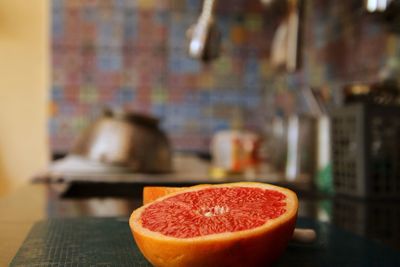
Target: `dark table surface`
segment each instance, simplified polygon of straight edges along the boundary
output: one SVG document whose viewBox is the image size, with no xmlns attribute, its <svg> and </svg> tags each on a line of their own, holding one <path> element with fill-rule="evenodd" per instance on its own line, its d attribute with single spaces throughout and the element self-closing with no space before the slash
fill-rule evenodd
<svg viewBox="0 0 400 267">
<path fill-rule="evenodd" d="M 118 266 L 143 267 L 152 265 L 141 254 L 132 237 L 128 224 L 128 218 L 75 218 L 73 219 L 48 219 L 35 224 L 24 243 L 13 260 L 10 266 Z M 285 252 L 274 265 L 279 266 L 342 266 L 400 266 L 400 253 L 371 241 L 345 231 L 330 224 L 320 222 L 310 219 L 298 218 L 297 227 L 306 227 L 315 229 L 317 233 L 317 240 L 311 244 L 302 244 L 290 243 Z M 242 262 L 243 266 L 246 266 L 246 262 Z"/>
<path fill-rule="evenodd" d="M 9 264 L 23 242 L 35 222 L 50 219 L 70 219 L 115 217 L 124 218 L 128 217 L 133 210 L 141 205 L 142 191 L 144 184 L 136 183 L 87 183 L 31 184 L 10 195 L 0 199 L 0 211 L 3 215 L 0 219 L 0 266 Z M 309 223 L 314 223 L 324 222 L 331 226 L 365 238 L 359 240 L 370 240 L 381 248 L 387 247 L 389 253 L 396 253 L 400 251 L 400 206 L 397 201 L 383 200 L 378 201 L 354 199 L 345 197 L 321 195 L 311 190 L 291 188 L 297 191 L 300 201 L 299 216 Z"/>
</svg>

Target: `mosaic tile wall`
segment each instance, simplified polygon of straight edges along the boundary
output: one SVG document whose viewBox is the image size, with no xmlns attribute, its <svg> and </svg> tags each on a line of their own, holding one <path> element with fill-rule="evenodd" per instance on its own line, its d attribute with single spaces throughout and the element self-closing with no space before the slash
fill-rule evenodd
<svg viewBox="0 0 400 267">
<path fill-rule="evenodd" d="M 185 30 L 198 18 L 201 0 L 52 0 L 52 66 L 51 115 L 49 126 L 52 152 L 63 152 L 68 151 L 77 135 L 100 114 L 103 107 L 146 112 L 162 117 L 162 126 L 170 136 L 175 149 L 207 151 L 210 137 L 216 130 L 232 127 L 241 127 L 262 131 L 270 116 L 285 115 L 295 112 L 308 112 L 299 89 L 310 86 L 325 88 L 332 96 L 332 103 L 340 103 L 340 89 L 345 84 L 356 81 L 375 81 L 385 65 L 400 66 L 400 41 L 398 36 L 387 32 L 382 25 L 362 11 L 362 0 L 305 0 L 305 11 L 301 70 L 293 74 L 278 74 L 273 72 L 269 64 L 269 51 L 277 20 L 274 13 L 263 8 L 258 0 L 240 0 L 220 1 L 217 10 L 217 21 L 223 35 L 223 54 L 214 64 L 204 66 L 186 56 Z"/>
<path fill-rule="evenodd" d="M 400 85 L 400 34 L 389 30 L 389 25 L 382 23 L 381 17 L 369 14 L 363 9 L 363 0 L 306 0 L 304 9 L 305 13 L 302 37 L 303 41 L 302 56 L 302 66 L 299 73 L 276 75 L 267 87 L 267 114 L 275 114 L 286 115 L 294 112 L 297 113 L 308 112 L 301 90 L 307 87 L 318 88 L 330 95 L 330 102 L 326 104 L 331 107 L 341 104 L 343 86 L 352 83 L 362 82 L 366 83 L 377 82 L 385 76 L 396 79 Z"/>
<path fill-rule="evenodd" d="M 205 66 L 187 57 L 185 31 L 198 19 L 201 1 L 131 0 L 52 0 L 52 7 L 52 72 L 52 114 L 49 127 L 53 151 L 68 151 L 78 133 L 100 114 L 103 107 L 108 106 L 112 108 L 146 112 L 162 117 L 162 127 L 168 132 L 176 149 L 207 151 L 210 137 L 217 130 L 235 126 L 256 129 L 262 124 L 263 90 L 267 75 L 269 40 L 272 28 L 267 27 L 271 18 L 263 16 L 263 9 L 258 1 L 231 1 L 227 4 L 218 6 L 218 23 L 223 35 L 223 56 L 211 65 Z"/>
</svg>

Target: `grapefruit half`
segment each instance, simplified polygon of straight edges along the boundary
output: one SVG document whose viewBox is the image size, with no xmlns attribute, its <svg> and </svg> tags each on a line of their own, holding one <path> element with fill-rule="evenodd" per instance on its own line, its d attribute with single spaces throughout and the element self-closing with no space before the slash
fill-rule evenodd
<svg viewBox="0 0 400 267">
<path fill-rule="evenodd" d="M 296 194 L 288 189 L 267 184 L 245 182 L 228 184 L 210 185 L 203 185 L 185 188 L 159 198 L 135 210 L 130 217 L 129 224 L 135 240 L 141 252 L 155 266 L 255 266 L 266 266 L 275 261 L 284 251 L 294 231 L 297 214 L 298 202 Z"/>
</svg>

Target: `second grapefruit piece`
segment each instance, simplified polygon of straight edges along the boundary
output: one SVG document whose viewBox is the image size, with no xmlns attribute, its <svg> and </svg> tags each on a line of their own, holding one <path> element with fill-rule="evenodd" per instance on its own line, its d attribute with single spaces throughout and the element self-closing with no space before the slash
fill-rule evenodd
<svg viewBox="0 0 400 267">
<path fill-rule="evenodd" d="M 157 199 L 166 195 L 186 189 L 188 187 L 175 187 L 157 186 L 147 186 L 143 188 L 143 205 L 145 205 Z"/>
</svg>

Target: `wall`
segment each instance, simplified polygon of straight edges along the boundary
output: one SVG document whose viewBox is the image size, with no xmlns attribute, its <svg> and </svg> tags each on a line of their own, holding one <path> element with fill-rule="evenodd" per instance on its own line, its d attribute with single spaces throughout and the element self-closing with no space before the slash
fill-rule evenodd
<svg viewBox="0 0 400 267">
<path fill-rule="evenodd" d="M 301 89 L 310 87 L 320 91 L 327 96 L 327 106 L 332 108 L 342 103 L 342 90 L 345 85 L 356 83 L 373 83 L 385 78 L 395 79 L 400 85 L 400 33 L 398 28 L 397 32 L 390 30 L 390 26 L 384 23 L 382 17 L 369 14 L 364 9 L 362 0 L 337 1 L 332 0 L 305 0 L 302 40 L 302 66 L 299 72 L 291 74 L 282 74 L 274 76 L 271 83 L 267 88 L 268 92 L 268 114 L 287 115 L 291 113 L 310 112 Z"/>
<path fill-rule="evenodd" d="M 182 0 L 124 1 L 117 0 L 96 1 L 53 0 L 52 44 L 53 66 L 51 106 L 53 111 L 49 126 L 52 150 L 64 152 L 68 151 L 77 135 L 99 114 L 102 107 L 106 106 L 152 113 L 163 118 L 163 126 L 168 132 L 176 149 L 207 151 L 210 138 L 216 130 L 239 127 L 263 131 L 270 117 L 310 112 L 301 90 L 308 87 L 319 88 L 326 96 L 328 106 L 340 104 L 341 88 L 348 83 L 377 81 L 381 72 L 388 66 L 396 66 L 399 74 L 400 41 L 398 35 L 389 33 L 385 27 L 363 10 L 363 0 L 305 0 L 301 51 L 302 65 L 300 70 L 292 74 L 274 72 L 270 64 L 270 47 L 278 21 L 275 12 L 262 7 L 259 0 L 246 0 L 219 1 L 216 18 L 223 35 L 223 55 L 215 62 L 206 66 L 188 58 L 186 52 L 185 33 L 188 27 L 196 21 L 202 0 Z"/>
<path fill-rule="evenodd" d="M 168 133 L 175 148 L 185 150 L 208 150 L 210 138 L 215 131 L 232 127 L 242 127 L 258 130 L 263 123 L 263 114 L 258 111 L 263 109 L 263 90 L 269 70 L 268 65 L 270 38 L 272 27 L 266 27 L 275 21 L 266 14 L 259 0 L 235 0 L 225 4 L 221 0 L 217 10 L 218 25 L 223 35 L 221 58 L 209 65 L 203 65 L 187 56 L 187 43 L 185 34 L 190 25 L 198 19 L 202 1 L 161 0 L 149 1 L 93 1 L 53 0 L 52 45 L 53 64 L 52 89 L 52 117 L 49 125 L 52 149 L 56 151 L 68 151 L 77 135 L 85 127 L 99 114 L 102 107 L 107 106 L 114 108 L 151 113 L 162 118 L 162 126 Z"/>
<path fill-rule="evenodd" d="M 16 0 L 1 0 L 0 5 L 0 194 L 24 182 L 36 172 L 45 166 L 47 159 L 47 135 L 46 131 L 48 78 L 48 28 L 49 18 L 48 9 L 49 5 L 47 0 L 34 1 Z"/>
</svg>

